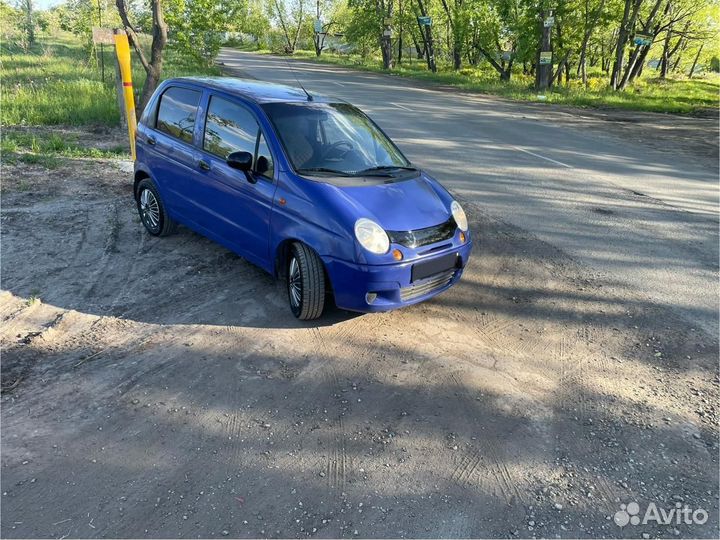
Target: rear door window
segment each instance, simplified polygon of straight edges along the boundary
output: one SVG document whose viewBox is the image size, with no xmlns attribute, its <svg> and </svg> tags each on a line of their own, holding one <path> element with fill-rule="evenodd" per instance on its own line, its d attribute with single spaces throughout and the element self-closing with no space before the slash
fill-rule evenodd
<svg viewBox="0 0 720 540">
<path fill-rule="evenodd" d="M 157 116 L 156 129 L 188 143 L 192 143 L 193 133 L 197 110 L 201 94 L 199 91 L 178 87 L 171 87 L 162 94 L 160 101 Z"/>
</svg>

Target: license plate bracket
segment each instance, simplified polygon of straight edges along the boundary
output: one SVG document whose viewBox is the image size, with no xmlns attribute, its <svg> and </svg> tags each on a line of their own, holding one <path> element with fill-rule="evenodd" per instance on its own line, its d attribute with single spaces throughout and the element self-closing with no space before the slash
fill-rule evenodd
<svg viewBox="0 0 720 540">
<path fill-rule="evenodd" d="M 431 276 L 457 267 L 459 259 L 459 253 L 451 253 L 438 258 L 420 262 L 413 264 L 411 271 L 411 282 L 413 282 L 424 279 Z"/>
</svg>

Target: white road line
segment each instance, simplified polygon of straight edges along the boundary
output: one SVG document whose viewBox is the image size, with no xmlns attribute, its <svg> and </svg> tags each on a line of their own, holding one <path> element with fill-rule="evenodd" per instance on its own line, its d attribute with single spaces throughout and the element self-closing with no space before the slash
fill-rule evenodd
<svg viewBox="0 0 720 540">
<path fill-rule="evenodd" d="M 334 84 L 341 86 L 345 86 L 345 84 L 340 82 L 334 81 L 329 81 L 332 82 Z"/>
<path fill-rule="evenodd" d="M 523 148 L 515 146 L 512 146 L 512 148 L 536 157 L 556 164 L 568 168 L 573 168 L 572 166 L 548 157 L 543 156 Z"/>
<path fill-rule="evenodd" d="M 412 111 L 413 109 L 407 107 L 397 103 L 393 102 L 388 102 L 392 105 L 394 105 L 394 106 L 407 111 Z"/>
</svg>

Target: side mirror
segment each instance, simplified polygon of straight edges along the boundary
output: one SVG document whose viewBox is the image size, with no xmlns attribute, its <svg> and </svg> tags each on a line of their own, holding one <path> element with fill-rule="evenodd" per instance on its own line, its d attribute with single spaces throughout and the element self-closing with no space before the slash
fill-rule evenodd
<svg viewBox="0 0 720 540">
<path fill-rule="evenodd" d="M 227 165 L 235 169 L 247 172 L 251 170 L 252 166 L 253 159 L 253 155 L 251 153 L 243 151 L 237 151 L 229 154 L 226 159 Z"/>
</svg>

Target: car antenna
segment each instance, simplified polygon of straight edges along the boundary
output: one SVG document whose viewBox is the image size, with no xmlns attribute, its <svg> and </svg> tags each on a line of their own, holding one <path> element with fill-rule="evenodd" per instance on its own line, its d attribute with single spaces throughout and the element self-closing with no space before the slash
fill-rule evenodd
<svg viewBox="0 0 720 540">
<path fill-rule="evenodd" d="M 313 101 L 313 98 L 305 88 L 299 80 L 299 78 L 286 57 L 284 57 L 286 63 L 288 67 L 292 73 L 297 83 L 306 95 L 308 101 Z"/>
</svg>

